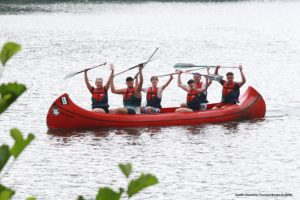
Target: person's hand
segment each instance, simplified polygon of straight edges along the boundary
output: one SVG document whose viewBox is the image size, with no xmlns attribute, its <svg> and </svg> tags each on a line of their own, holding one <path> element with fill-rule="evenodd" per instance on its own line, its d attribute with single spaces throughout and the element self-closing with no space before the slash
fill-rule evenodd
<svg viewBox="0 0 300 200">
<path fill-rule="evenodd" d="M 174 78 L 172 74 L 171 73 L 170 78 L 172 80 Z"/>
<path fill-rule="evenodd" d="M 218 65 L 216 67 L 217 70 L 221 68 L 220 67 L 222 66 Z"/>
<path fill-rule="evenodd" d="M 243 67 L 240 63 L 238 67 L 240 70 L 241 72 L 243 68 Z"/>
<path fill-rule="evenodd" d="M 85 68 L 84 73 L 87 73 L 88 69 L 86 69 Z"/>
<path fill-rule="evenodd" d="M 181 70 L 176 70 L 175 72 L 179 75 L 180 75 L 184 72 Z"/>
<path fill-rule="evenodd" d="M 114 67 L 116 67 L 112 64 L 110 64 L 110 67 L 111 71 L 114 71 Z"/>
<path fill-rule="evenodd" d="M 139 64 L 138 69 L 139 67 L 139 72 L 141 72 L 144 66 L 143 62 L 142 64 Z"/>
<path fill-rule="evenodd" d="M 211 67 L 209 66 L 207 66 L 207 71 L 208 73 Z"/>
<path fill-rule="evenodd" d="M 146 113 L 150 114 L 152 112 L 152 108 L 151 107 L 147 107 L 146 109 Z"/>
</svg>

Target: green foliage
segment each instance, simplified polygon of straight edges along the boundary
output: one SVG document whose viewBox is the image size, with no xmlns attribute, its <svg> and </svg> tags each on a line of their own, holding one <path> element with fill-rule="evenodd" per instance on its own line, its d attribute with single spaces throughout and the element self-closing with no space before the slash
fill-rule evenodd
<svg viewBox="0 0 300 200">
<path fill-rule="evenodd" d="M 127 193 L 129 197 L 131 197 L 136 194 L 140 192 L 142 190 L 152 185 L 154 185 L 158 183 L 158 179 L 154 176 L 150 174 L 142 174 L 136 179 L 131 180 L 128 186 Z"/>
<path fill-rule="evenodd" d="M 3 144 L 0 148 L 0 172 L 6 164 L 9 159 L 11 155 L 10 156 L 9 146 L 4 144 L 4 146 Z"/>
<path fill-rule="evenodd" d="M 13 42 L 8 42 L 6 43 L 5 43 L 0 53 L 0 59 L 3 66 L 4 66 L 11 57 L 21 50 L 21 45 L 18 44 Z"/>
<path fill-rule="evenodd" d="M 36 200 L 36 198 L 34 197 L 29 197 L 25 200 Z"/>
<path fill-rule="evenodd" d="M 11 135 L 12 137 L 15 141 L 15 143 L 11 149 L 10 148 L 11 155 L 17 158 L 20 154 L 25 148 L 25 147 L 29 145 L 30 143 L 35 137 L 33 134 L 29 134 L 25 140 L 24 139 L 22 134 L 18 129 L 14 128 L 15 129 L 11 129 Z"/>
<path fill-rule="evenodd" d="M 128 178 L 130 175 L 132 171 L 132 165 L 129 163 L 125 163 L 127 164 L 119 164 L 119 167 L 123 174 Z"/>
<path fill-rule="evenodd" d="M 15 192 L 12 190 L 0 184 L 0 199 L 3 200 L 8 200 L 13 196 Z"/>
<path fill-rule="evenodd" d="M 83 196 L 79 196 L 77 200 L 85 200 Z"/>
<path fill-rule="evenodd" d="M 1 84 L 0 87 L 0 114 L 4 112 L 26 89 L 26 86 L 22 84 L 14 83 L 9 83 L 7 84 Z"/>
<path fill-rule="evenodd" d="M 116 192 L 110 188 L 106 187 L 102 187 L 104 188 L 100 188 L 98 193 L 96 197 L 96 200 L 120 200 L 121 196 L 124 191 L 124 189 L 122 188 L 119 189 L 119 192 Z"/>
</svg>

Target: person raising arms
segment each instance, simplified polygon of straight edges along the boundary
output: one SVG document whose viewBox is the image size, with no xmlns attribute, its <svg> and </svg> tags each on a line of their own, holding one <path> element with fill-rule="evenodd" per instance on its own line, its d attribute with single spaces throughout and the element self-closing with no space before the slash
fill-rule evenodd
<svg viewBox="0 0 300 200">
<path fill-rule="evenodd" d="M 202 82 L 201 80 L 201 76 L 202 77 L 200 73 L 193 73 L 193 79 L 195 82 L 197 90 L 198 89 L 202 89 L 206 88 L 206 89 L 202 94 L 201 92 L 199 99 L 200 97 L 200 102 L 201 110 L 206 110 L 207 108 L 207 102 L 208 104 L 207 95 L 207 90 L 210 85 L 211 85 L 212 81 L 206 78 L 206 82 Z M 187 107 L 187 104 L 185 103 L 183 103 L 179 106 L 182 107 Z M 210 75 L 210 68 L 208 65 L 207 70 L 207 74 Z"/>
<path fill-rule="evenodd" d="M 240 93 L 240 88 L 245 84 L 246 80 L 245 76 L 243 72 L 243 68 L 241 64 L 240 63 L 239 68 L 242 80 L 241 82 L 235 82 L 234 79 L 234 75 L 232 72 L 228 72 L 226 75 L 226 77 L 227 81 L 223 80 L 222 79 L 219 83 L 223 86 L 222 94 L 222 98 L 221 102 L 216 105 L 213 109 L 223 108 L 232 105 L 234 105 L 239 102 L 238 101 Z M 215 70 L 215 75 L 218 75 L 218 71 L 220 67 L 221 66 L 217 66 Z"/>
<path fill-rule="evenodd" d="M 175 113 L 176 112 L 192 112 L 201 110 L 201 102 L 200 98 L 201 94 L 207 90 L 207 87 L 198 89 L 196 85 L 195 80 L 191 79 L 187 82 L 188 86 L 183 84 L 182 85 L 181 77 L 182 71 L 178 71 L 178 86 L 187 92 L 186 105 L 188 106 L 185 108 L 181 108 L 183 107 L 176 109 Z M 206 85 L 208 85 L 208 81 L 206 78 Z"/>
<path fill-rule="evenodd" d="M 96 87 L 91 86 L 88 79 L 87 70 L 84 71 L 84 76 L 86 85 L 88 89 L 91 93 L 92 95 L 91 99 L 92 103 L 92 111 L 99 113 L 109 113 L 108 94 L 107 92 L 110 86 L 112 78 L 113 78 L 114 70 L 114 66 L 111 64 L 110 63 L 111 73 L 104 87 L 103 83 L 103 79 L 101 78 L 96 78 L 95 85 Z"/>
<path fill-rule="evenodd" d="M 137 83 L 135 87 L 134 86 L 134 80 L 131 76 L 126 78 L 126 82 L 127 88 L 120 89 L 116 89 L 114 85 L 114 78 L 112 78 L 111 85 L 111 92 L 115 94 L 119 94 L 123 95 L 123 106 L 125 107 L 117 108 L 111 111 L 111 113 L 126 114 L 140 114 L 141 100 L 141 92 L 143 81 L 143 73 L 142 75 L 143 64 L 139 64 L 139 80 L 141 80 Z"/>
<path fill-rule="evenodd" d="M 142 88 L 142 91 L 146 93 L 146 97 L 147 102 L 146 106 L 142 107 L 141 110 L 142 113 L 158 113 L 162 107 L 161 105 L 162 95 L 163 90 L 169 85 L 173 78 L 173 77 L 171 74 L 170 77 L 168 81 L 163 85 L 160 87 L 157 86 L 158 82 L 159 81 L 157 76 L 153 76 L 150 78 L 151 84 L 152 86 L 148 88 Z"/>
</svg>

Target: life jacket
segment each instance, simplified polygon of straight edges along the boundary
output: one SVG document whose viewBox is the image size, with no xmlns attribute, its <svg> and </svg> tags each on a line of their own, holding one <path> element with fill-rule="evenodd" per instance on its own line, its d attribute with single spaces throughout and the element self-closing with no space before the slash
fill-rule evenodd
<svg viewBox="0 0 300 200">
<path fill-rule="evenodd" d="M 230 83 L 226 81 L 224 81 L 223 85 L 222 98 L 222 102 L 225 103 L 231 103 L 235 104 L 238 103 L 238 99 L 240 94 L 240 90 L 237 82 L 232 82 Z"/>
<path fill-rule="evenodd" d="M 207 89 L 205 92 L 201 93 L 199 97 L 200 99 L 200 103 L 208 103 L 207 98 Z M 203 82 L 198 82 L 200 83 L 196 83 L 196 87 L 197 89 L 201 89 L 203 85 Z"/>
<path fill-rule="evenodd" d="M 197 111 L 201 109 L 200 102 L 200 98 L 199 93 L 197 89 L 192 89 L 194 90 L 189 90 L 187 96 L 187 104 L 188 108 L 193 109 L 191 110 Z"/>
<path fill-rule="evenodd" d="M 91 97 L 92 102 L 92 106 L 93 110 L 94 108 L 98 108 L 109 107 L 108 102 L 108 98 L 107 91 L 105 87 L 100 88 L 100 89 L 92 87 L 91 94 L 92 92 L 92 99 Z"/>
<path fill-rule="evenodd" d="M 147 91 L 147 102 L 146 106 L 150 106 L 156 108 L 161 108 L 161 98 L 158 98 L 157 94 L 158 90 L 158 88 L 157 87 L 153 89 L 152 87 L 149 87 Z"/>
<path fill-rule="evenodd" d="M 130 106 L 135 107 L 140 107 L 141 105 L 141 98 L 139 98 L 135 96 L 134 95 L 135 88 L 133 87 L 129 88 L 127 88 L 123 93 L 123 103 L 124 107 Z"/>
</svg>

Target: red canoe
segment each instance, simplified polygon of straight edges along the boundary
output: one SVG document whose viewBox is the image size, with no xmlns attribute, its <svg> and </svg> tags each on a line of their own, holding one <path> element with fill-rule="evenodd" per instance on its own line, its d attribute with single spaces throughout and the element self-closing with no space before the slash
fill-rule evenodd
<svg viewBox="0 0 300 200">
<path fill-rule="evenodd" d="M 209 110 L 190 113 L 175 113 L 175 107 L 171 108 L 163 108 L 161 113 L 151 114 L 132 115 L 122 114 L 102 114 L 89 111 L 80 107 L 73 103 L 68 94 L 63 94 L 53 103 L 48 112 L 47 117 L 47 124 L 50 129 L 69 129 L 92 128 L 97 128 L 132 127 L 161 126 L 197 125 L 207 123 L 220 123 L 232 121 L 251 119 L 262 118 L 265 116 L 266 106 L 262 97 L 254 88 L 249 87 L 239 100 L 241 102 L 237 105 L 233 105 L 225 108 L 214 110 Z M 208 104 L 208 109 L 212 108 L 215 104 Z"/>
</svg>

